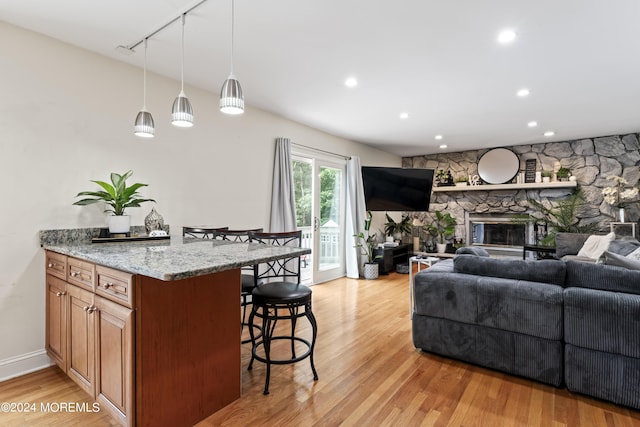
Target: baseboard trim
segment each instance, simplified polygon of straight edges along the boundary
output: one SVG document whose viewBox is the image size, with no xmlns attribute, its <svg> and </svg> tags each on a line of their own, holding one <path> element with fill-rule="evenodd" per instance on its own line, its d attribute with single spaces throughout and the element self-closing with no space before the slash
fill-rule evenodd
<svg viewBox="0 0 640 427">
<path fill-rule="evenodd" d="M 54 364 L 48 356 L 44 349 L 1 360 L 0 361 L 0 382 L 13 378 L 51 366 Z"/>
</svg>

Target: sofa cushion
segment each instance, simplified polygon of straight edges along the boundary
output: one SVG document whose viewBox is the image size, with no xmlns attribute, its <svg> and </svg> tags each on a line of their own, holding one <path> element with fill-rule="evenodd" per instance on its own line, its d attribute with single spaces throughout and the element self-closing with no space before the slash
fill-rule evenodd
<svg viewBox="0 0 640 427">
<path fill-rule="evenodd" d="M 636 294 L 640 294 L 640 271 L 632 270 L 617 266 L 601 264 L 594 264 L 571 260 L 566 262 L 566 280 L 565 287 L 575 287 L 597 289 L 618 292 L 623 292 Z"/>
<path fill-rule="evenodd" d="M 556 234 L 555 238 L 556 244 L 556 258 L 562 258 L 566 255 L 576 255 L 582 247 L 587 239 L 590 235 L 582 233 L 567 233 L 561 232 Z"/>
<path fill-rule="evenodd" d="M 608 234 L 603 236 L 597 235 L 593 235 L 589 236 L 577 254 L 578 256 L 591 258 L 598 259 L 602 254 L 609 246 L 610 242 L 615 239 L 615 233 L 612 232 Z"/>
<path fill-rule="evenodd" d="M 628 256 L 624 256 L 614 253 L 607 251 L 602 254 L 601 260 L 603 264 L 616 266 L 623 267 L 629 269 L 636 270 L 640 270 L 640 261 L 632 257 Z"/>
<path fill-rule="evenodd" d="M 634 239 L 624 238 L 620 240 L 615 240 L 611 241 L 608 247 L 607 251 L 614 253 L 624 256 L 631 254 L 632 252 L 640 250 L 640 242 Z"/>
<path fill-rule="evenodd" d="M 455 253 L 457 255 L 473 255 L 485 257 L 489 257 L 490 255 L 485 249 L 480 247 L 474 246 L 469 246 L 465 247 L 462 247 L 457 249 Z"/>
<path fill-rule="evenodd" d="M 499 259 L 469 256 L 461 256 L 454 258 L 454 272 L 460 273 L 491 277 L 495 277 L 536 282 L 548 283 L 563 286 L 565 282 L 566 263 L 553 260 L 536 260 Z"/>
</svg>

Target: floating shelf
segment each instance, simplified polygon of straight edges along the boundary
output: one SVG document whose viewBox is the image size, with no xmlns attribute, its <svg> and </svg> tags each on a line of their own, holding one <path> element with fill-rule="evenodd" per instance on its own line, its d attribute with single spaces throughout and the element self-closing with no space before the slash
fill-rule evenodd
<svg viewBox="0 0 640 427">
<path fill-rule="evenodd" d="M 450 192 L 473 191 L 483 191 L 506 190 L 530 190 L 552 188 L 573 188 L 577 187 L 577 181 L 557 181 L 559 182 L 539 183 L 504 184 L 486 184 L 474 186 L 466 185 L 468 186 L 453 186 L 433 187 L 432 192 Z"/>
</svg>

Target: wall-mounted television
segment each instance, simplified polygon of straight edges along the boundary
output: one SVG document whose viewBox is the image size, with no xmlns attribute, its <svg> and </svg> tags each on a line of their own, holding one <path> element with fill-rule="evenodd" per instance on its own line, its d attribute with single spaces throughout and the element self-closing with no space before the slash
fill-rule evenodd
<svg viewBox="0 0 640 427">
<path fill-rule="evenodd" d="M 362 167 L 362 174 L 366 206 L 367 210 L 376 211 L 428 211 L 432 189 L 434 173 L 434 169 L 375 167 Z"/>
</svg>

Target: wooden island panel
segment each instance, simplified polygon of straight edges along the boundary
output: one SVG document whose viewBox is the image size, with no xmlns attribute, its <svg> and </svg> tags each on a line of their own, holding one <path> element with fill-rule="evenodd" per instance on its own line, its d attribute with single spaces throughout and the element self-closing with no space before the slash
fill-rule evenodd
<svg viewBox="0 0 640 427">
<path fill-rule="evenodd" d="M 191 426 L 240 397 L 241 371 L 239 304 L 240 298 L 240 269 L 234 269 L 175 281 L 164 281 L 145 276 L 139 276 L 136 281 L 135 303 L 136 311 L 136 425 L 141 426 Z"/>
</svg>

